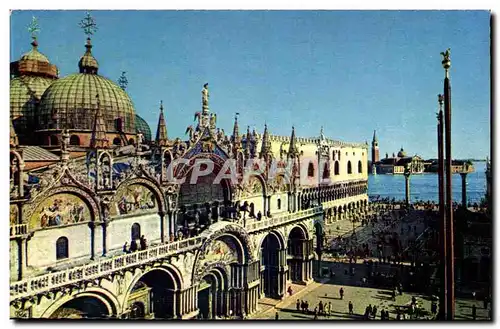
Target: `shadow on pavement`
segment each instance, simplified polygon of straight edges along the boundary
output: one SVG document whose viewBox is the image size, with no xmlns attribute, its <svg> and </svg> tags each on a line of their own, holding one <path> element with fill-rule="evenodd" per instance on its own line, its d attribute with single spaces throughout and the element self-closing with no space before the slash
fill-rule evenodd
<svg viewBox="0 0 500 329">
<path fill-rule="evenodd" d="M 391 298 L 393 297 L 389 297 L 385 295 L 376 295 L 374 296 L 373 297 L 373 298 L 386 301 L 395 301 Z"/>
</svg>

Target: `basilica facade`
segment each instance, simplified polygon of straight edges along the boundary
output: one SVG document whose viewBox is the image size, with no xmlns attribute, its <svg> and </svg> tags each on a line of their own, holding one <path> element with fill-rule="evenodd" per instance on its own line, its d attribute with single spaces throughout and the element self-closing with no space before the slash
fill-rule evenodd
<svg viewBox="0 0 500 329">
<path fill-rule="evenodd" d="M 185 138 L 169 138 L 167 133 L 168 121 L 161 105 L 155 139 L 146 122 L 137 114 L 126 90 L 98 73 L 99 64 L 92 54 L 91 40 L 87 39 L 85 52 L 78 63 L 78 73 L 60 78 L 57 69 L 39 50 L 35 39 L 31 51 L 11 64 L 10 195 L 10 314 L 12 318 L 117 318 L 176 319 L 238 317 L 243 318 L 258 311 L 258 299 L 265 297 L 283 299 L 290 283 L 308 284 L 313 281 L 320 258 L 324 226 L 341 219 L 353 218 L 367 210 L 368 145 L 337 141 L 325 137 L 322 131 L 318 136 L 309 138 L 297 137 L 292 126 L 289 136 L 275 136 L 266 125 L 262 133 L 241 131 L 237 117 L 230 135 L 218 127 L 216 114 L 209 109 L 208 83 L 203 86 L 200 112 L 195 113 L 196 125 L 188 127 Z"/>
</svg>

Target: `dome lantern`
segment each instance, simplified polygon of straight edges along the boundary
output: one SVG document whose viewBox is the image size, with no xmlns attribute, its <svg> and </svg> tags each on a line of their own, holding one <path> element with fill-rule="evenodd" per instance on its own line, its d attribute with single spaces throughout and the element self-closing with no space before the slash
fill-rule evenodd
<svg viewBox="0 0 500 329">
<path fill-rule="evenodd" d="M 87 41 L 85 46 L 86 48 L 86 52 L 81 58 L 78 64 L 80 73 L 95 74 L 97 74 L 98 70 L 98 64 L 97 60 L 93 57 L 91 50 L 92 48 L 91 39 L 87 37 Z"/>
</svg>

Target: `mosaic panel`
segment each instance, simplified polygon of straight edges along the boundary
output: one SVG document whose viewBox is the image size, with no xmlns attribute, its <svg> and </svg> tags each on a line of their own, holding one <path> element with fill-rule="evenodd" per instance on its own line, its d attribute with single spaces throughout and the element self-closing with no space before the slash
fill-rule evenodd
<svg viewBox="0 0 500 329">
<path fill-rule="evenodd" d="M 72 194 L 56 194 L 47 198 L 39 204 L 32 216 L 30 222 L 30 227 L 34 229 L 57 226 L 63 226 L 83 222 L 87 222 L 91 220 L 91 213 L 89 208 L 83 200 L 77 196 Z"/>
<path fill-rule="evenodd" d="M 143 185 L 137 184 L 132 184 L 119 189 L 115 197 L 115 207 L 112 208 L 111 215 L 117 215 L 136 214 L 140 213 L 158 211 L 158 207 L 156 198 L 152 191 Z"/>
</svg>

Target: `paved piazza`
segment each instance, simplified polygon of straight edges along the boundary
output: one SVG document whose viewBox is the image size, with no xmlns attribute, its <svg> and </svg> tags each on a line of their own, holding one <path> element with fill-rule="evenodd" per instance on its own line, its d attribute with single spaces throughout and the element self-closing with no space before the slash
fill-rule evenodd
<svg viewBox="0 0 500 329">
<path fill-rule="evenodd" d="M 313 314 L 306 314 L 296 310 L 296 300 L 299 299 L 309 302 L 309 308 L 313 310 L 321 300 L 325 304 L 331 303 L 332 307 L 331 317 L 318 316 L 318 320 L 362 320 L 365 309 L 367 305 L 377 306 L 377 320 L 380 320 L 380 310 L 384 309 L 388 311 L 390 320 L 395 320 L 397 306 L 401 306 L 410 303 L 413 296 L 422 303 L 425 310 L 430 313 L 431 302 L 428 299 L 428 297 L 417 294 L 405 293 L 401 296 L 397 295 L 395 301 L 392 300 L 390 290 L 371 287 L 364 287 L 349 285 L 343 285 L 340 281 L 345 281 L 342 277 L 323 284 L 316 285 L 311 289 L 306 289 L 293 296 L 288 297 L 275 308 L 268 309 L 264 312 L 258 314 L 253 318 L 264 319 L 274 319 L 276 310 L 278 310 L 280 320 L 310 320 L 314 318 Z M 456 320 L 472 320 L 471 307 L 475 302 L 477 309 L 477 320 L 488 320 L 488 312 L 482 308 L 482 302 L 463 299 L 458 299 L 456 303 Z M 348 304 L 352 300 L 354 313 L 353 315 L 349 315 Z M 342 286 L 345 292 L 344 299 L 340 300 L 339 290 Z"/>
<path fill-rule="evenodd" d="M 392 291 L 363 283 L 363 277 L 367 274 L 362 259 L 353 264 L 356 270 L 353 276 L 344 272 L 349 271 L 350 265 L 345 258 L 333 258 L 326 255 L 323 259 L 321 267 L 331 269 L 336 273 L 334 278 L 324 278 L 319 282 L 315 282 L 306 287 L 294 285 L 292 297 L 288 295 L 283 301 L 278 302 L 267 299 L 261 300 L 259 304 L 260 312 L 252 316 L 252 319 L 275 319 L 276 311 L 280 320 L 309 320 L 314 319 L 314 310 L 321 300 L 325 306 L 331 302 L 331 312 L 329 316 L 319 315 L 317 320 L 363 320 L 364 309 L 370 304 L 377 307 L 377 313 L 376 320 L 380 320 L 380 310 L 389 311 L 389 320 L 396 320 L 397 308 L 411 304 L 412 297 L 416 298 L 426 312 L 419 320 L 431 319 L 431 302 L 429 296 L 416 293 L 405 292 L 401 295 L 397 294 L 395 302 L 392 298 Z M 390 230 L 400 233 L 403 227 L 404 234 L 400 235 L 403 245 L 406 245 L 408 240 L 413 239 L 419 235 L 425 228 L 422 218 L 424 211 L 413 211 L 401 218 L 394 212 L 386 212 L 383 217 L 390 218 L 394 225 Z M 482 301 L 470 299 L 456 299 L 456 320 L 472 320 L 471 308 L 474 303 L 477 308 L 477 320 L 488 320 L 488 311 L 483 309 Z M 358 243 L 368 243 L 371 251 L 376 249 L 376 241 L 371 236 L 372 229 L 378 232 L 388 226 L 384 221 L 380 221 L 375 225 L 361 226 L 356 222 L 355 227 Z M 353 225 L 351 221 L 343 220 L 328 225 L 326 231 L 331 230 L 332 234 L 326 234 L 330 238 L 340 236 L 347 238 L 351 237 Z M 297 310 L 296 305 L 297 299 L 309 302 L 310 313 L 305 313 Z M 383 273 L 391 273 L 391 267 L 387 264 L 378 264 L 375 269 Z M 351 300 L 353 304 L 353 315 L 349 314 L 348 304 Z M 339 289 L 344 288 L 344 298 L 340 300 Z M 416 233 L 412 230 L 415 225 Z M 405 314 L 407 321 L 410 317 Z M 371 259 L 376 262 L 376 258 Z"/>
</svg>

